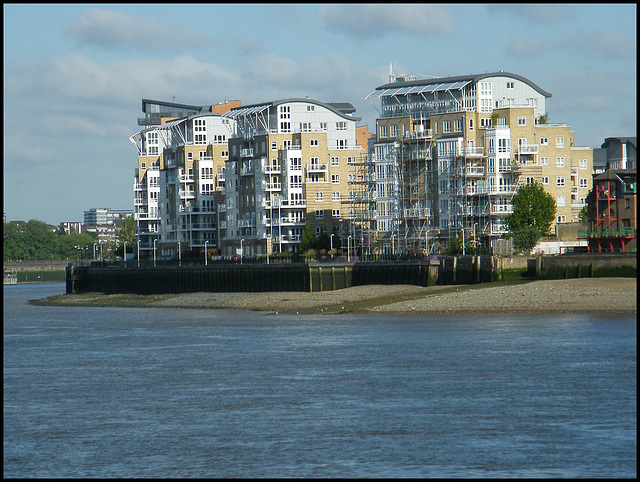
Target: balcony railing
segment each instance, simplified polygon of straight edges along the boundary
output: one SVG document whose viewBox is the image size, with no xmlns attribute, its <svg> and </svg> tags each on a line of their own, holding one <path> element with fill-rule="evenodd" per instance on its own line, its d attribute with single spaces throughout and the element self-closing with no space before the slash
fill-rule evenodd
<svg viewBox="0 0 640 482">
<path fill-rule="evenodd" d="M 598 230 L 594 230 L 582 229 L 578 230 L 578 238 L 595 238 L 618 237 L 635 237 L 635 229 L 631 227 L 622 227 L 624 228 L 609 230 L 602 229 Z"/>
</svg>

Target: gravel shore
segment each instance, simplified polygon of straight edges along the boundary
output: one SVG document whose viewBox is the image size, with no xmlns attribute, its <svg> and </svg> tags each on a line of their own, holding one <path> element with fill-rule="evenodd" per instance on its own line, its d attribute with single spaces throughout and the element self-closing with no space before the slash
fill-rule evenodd
<svg viewBox="0 0 640 482">
<path fill-rule="evenodd" d="M 211 293 L 206 292 L 160 295 L 109 295 L 97 293 L 88 293 L 56 296 L 34 302 L 36 304 L 90 306 L 157 307 L 215 309 L 234 309 L 313 314 L 360 313 L 557 313 L 565 312 L 635 313 L 637 309 L 636 278 L 581 278 L 576 279 L 450 286 L 422 287 L 411 285 L 367 285 L 332 291 L 309 293 L 305 292 Z"/>
</svg>

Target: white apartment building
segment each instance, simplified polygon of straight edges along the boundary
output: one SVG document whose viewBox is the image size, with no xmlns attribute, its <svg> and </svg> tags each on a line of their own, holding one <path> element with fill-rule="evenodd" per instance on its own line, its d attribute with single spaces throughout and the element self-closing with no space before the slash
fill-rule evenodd
<svg viewBox="0 0 640 482">
<path fill-rule="evenodd" d="M 377 88 L 367 97 L 373 101 L 380 100 L 381 117 L 377 119 L 377 139 L 371 161 L 376 172 L 374 181 L 376 226 L 379 252 L 386 253 L 415 249 L 431 249 L 436 239 L 442 241 L 461 234 L 483 240 L 485 246 L 505 234 L 504 220 L 511 212 L 510 200 L 522 183 L 540 182 L 556 201 L 558 212 L 556 223 L 575 221 L 591 187 L 592 149 L 574 147 L 574 134 L 567 125 L 545 123 L 546 101 L 551 95 L 526 78 L 512 73 L 495 72 L 475 75 L 424 79 L 390 76 L 391 82 Z"/>
<path fill-rule="evenodd" d="M 223 116 L 235 120 L 235 130 L 229 141 L 229 158 L 226 164 L 226 236 L 222 242 L 223 254 L 227 256 L 241 255 L 251 256 L 277 252 L 297 251 L 307 221 L 317 236 L 324 229 L 328 233 L 348 237 L 352 223 L 348 208 L 350 174 L 354 173 L 354 166 L 361 161 L 364 151 L 357 143 L 356 124 L 360 119 L 351 115 L 355 110 L 351 104 L 326 103 L 306 98 L 274 101 L 232 109 Z"/>
</svg>

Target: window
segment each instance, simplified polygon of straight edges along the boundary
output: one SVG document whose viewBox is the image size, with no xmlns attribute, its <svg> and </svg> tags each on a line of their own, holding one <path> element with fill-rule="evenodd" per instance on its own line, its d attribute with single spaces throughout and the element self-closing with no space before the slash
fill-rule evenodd
<svg viewBox="0 0 640 482">
<path fill-rule="evenodd" d="M 460 119 L 456 120 L 454 120 L 454 132 L 461 132 L 462 130 L 462 120 Z"/>
<path fill-rule="evenodd" d="M 565 187 L 565 177 L 563 176 L 558 176 L 557 179 L 557 187 Z"/>
<path fill-rule="evenodd" d="M 397 125 L 391 125 L 390 128 L 390 136 L 393 137 L 397 137 L 398 133 L 398 130 Z"/>
<path fill-rule="evenodd" d="M 277 150 L 277 141 L 272 141 L 271 144 L 271 150 Z"/>
<path fill-rule="evenodd" d="M 549 165 L 549 158 L 547 157 L 541 157 L 540 160 L 540 164 L 543 165 Z"/>
<path fill-rule="evenodd" d="M 549 183 L 549 177 L 547 176 L 543 176 L 542 179 L 542 184 L 544 185 L 548 185 Z"/>
<path fill-rule="evenodd" d="M 557 218 L 557 222 L 560 223 L 565 223 L 566 221 L 566 216 L 564 215 L 559 215 Z"/>
<path fill-rule="evenodd" d="M 338 174 L 332 174 L 331 179 L 332 183 L 335 184 L 339 184 L 340 182 L 340 175 Z"/>
<path fill-rule="evenodd" d="M 540 145 L 543 146 L 547 146 L 549 145 L 549 141 L 547 137 L 541 137 L 540 140 Z"/>
<path fill-rule="evenodd" d="M 140 169 L 142 170 L 146 170 L 146 162 L 141 162 L 140 165 Z"/>
<path fill-rule="evenodd" d="M 535 183 L 535 177 L 526 177 L 526 183 L 527 185 L 531 185 Z"/>
<path fill-rule="evenodd" d="M 331 166 L 339 166 L 339 157 L 331 157 L 330 160 Z"/>
<path fill-rule="evenodd" d="M 229 155 L 229 151 L 227 150 L 222 150 L 221 153 L 221 157 L 228 157 Z"/>
<path fill-rule="evenodd" d="M 307 105 L 307 111 L 310 112 L 314 112 L 315 110 L 315 106 L 311 105 Z"/>
<path fill-rule="evenodd" d="M 514 87 L 514 82 L 507 82 L 506 85 L 507 89 L 513 89 Z"/>
<path fill-rule="evenodd" d="M 474 123 L 473 119 L 469 119 L 469 130 L 472 131 L 474 127 Z"/>
<path fill-rule="evenodd" d="M 557 137 L 556 140 L 556 148 L 564 148 L 564 137 Z"/>
<path fill-rule="evenodd" d="M 315 218 L 318 219 L 324 219 L 324 210 L 320 209 L 316 210 L 315 211 Z"/>
<path fill-rule="evenodd" d="M 348 157 L 347 158 L 347 164 L 348 164 L 352 165 L 356 163 L 356 157 L 352 156 Z"/>
<path fill-rule="evenodd" d="M 583 189 L 587 189 L 588 187 L 588 179 L 586 178 L 580 178 L 579 181 L 579 187 Z"/>
<path fill-rule="evenodd" d="M 335 218 L 340 218 L 340 209 L 333 209 L 332 212 L 332 217 Z"/>
<path fill-rule="evenodd" d="M 381 138 L 385 138 L 388 137 L 388 129 L 386 125 L 382 125 L 381 127 L 380 125 L 380 136 Z"/>
<path fill-rule="evenodd" d="M 565 158 L 563 157 L 557 157 L 556 160 L 556 167 L 560 168 L 564 168 L 565 166 Z"/>
<path fill-rule="evenodd" d="M 557 196 L 557 206 L 560 207 L 564 207 L 566 204 L 565 196 Z"/>
<path fill-rule="evenodd" d="M 342 122 L 336 122 L 336 130 L 346 130 L 347 128 L 346 122 L 344 121 L 340 121 Z"/>
<path fill-rule="evenodd" d="M 319 144 L 317 139 L 311 139 L 310 142 L 310 146 L 313 147 L 317 147 Z"/>
<path fill-rule="evenodd" d="M 332 192 L 332 201 L 336 202 L 340 202 L 341 198 L 341 196 L 340 192 Z"/>
<path fill-rule="evenodd" d="M 579 162 L 579 169 L 582 170 L 587 170 L 588 166 L 588 160 L 586 159 L 580 159 Z"/>
<path fill-rule="evenodd" d="M 446 120 L 444 121 L 443 122 L 443 133 L 450 133 L 451 131 L 451 121 L 447 120 Z"/>
<path fill-rule="evenodd" d="M 526 126 L 526 117 L 518 117 L 518 126 Z"/>
<path fill-rule="evenodd" d="M 318 202 L 322 202 L 323 200 L 323 192 L 316 192 L 315 195 L 315 201 Z"/>
</svg>

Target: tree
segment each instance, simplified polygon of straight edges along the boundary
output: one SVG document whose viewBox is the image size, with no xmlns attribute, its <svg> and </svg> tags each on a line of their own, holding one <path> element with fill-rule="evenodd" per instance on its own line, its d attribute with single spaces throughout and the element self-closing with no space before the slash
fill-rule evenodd
<svg viewBox="0 0 640 482">
<path fill-rule="evenodd" d="M 124 243 L 129 247 L 128 253 L 132 253 L 134 248 L 133 248 L 136 243 L 136 222 L 135 217 L 131 216 L 124 219 L 120 225 L 116 229 L 116 237 L 118 246 L 116 250 L 119 255 L 124 256 Z"/>
<path fill-rule="evenodd" d="M 299 246 L 299 250 L 302 254 L 310 249 L 314 249 L 316 242 L 315 237 L 307 220 L 304 229 Z"/>
<path fill-rule="evenodd" d="M 521 186 L 511 200 L 513 212 L 505 221 L 505 225 L 510 232 L 508 236 L 513 238 L 516 252 L 526 253 L 530 252 L 540 238 L 551 234 L 550 229 L 556 214 L 556 208 L 555 201 L 552 196 L 545 192 L 542 184 L 536 183 Z"/>
</svg>

